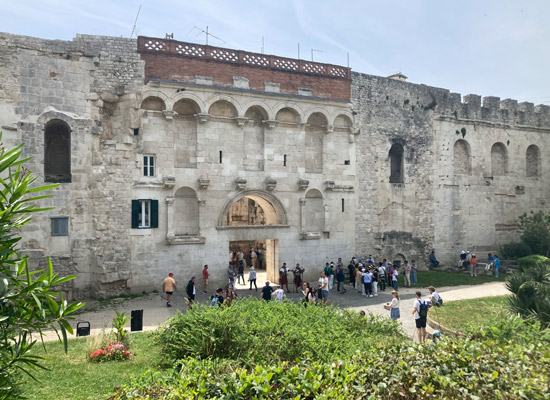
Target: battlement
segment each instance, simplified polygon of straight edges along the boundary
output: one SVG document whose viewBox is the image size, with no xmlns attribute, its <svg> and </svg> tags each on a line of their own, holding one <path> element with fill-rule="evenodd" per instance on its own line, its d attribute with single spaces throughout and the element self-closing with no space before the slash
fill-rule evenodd
<svg viewBox="0 0 550 400">
<path fill-rule="evenodd" d="M 240 82 L 238 88 L 274 92 L 273 87 L 277 88 L 277 92 L 287 94 L 304 95 L 349 101 L 351 88 L 351 69 L 346 67 L 244 51 L 177 41 L 170 39 L 163 39 L 139 36 L 137 47 L 142 59 L 145 63 L 146 82 L 152 79 L 161 79 L 193 83 L 197 83 L 197 76 L 211 78 L 213 86 L 235 87 L 235 77 Z"/>
</svg>

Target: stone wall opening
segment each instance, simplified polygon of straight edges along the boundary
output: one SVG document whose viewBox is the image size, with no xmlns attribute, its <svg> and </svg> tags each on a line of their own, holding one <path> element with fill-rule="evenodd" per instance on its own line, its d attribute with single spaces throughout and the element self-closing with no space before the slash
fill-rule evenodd
<svg viewBox="0 0 550 400">
<path fill-rule="evenodd" d="M 166 110 L 166 106 L 164 101 L 161 98 L 153 96 L 150 96 L 143 100 L 140 108 L 142 109 L 154 111 L 161 111 Z"/>
<path fill-rule="evenodd" d="M 45 137 L 44 142 L 44 179 L 48 182 L 71 182 L 71 130 L 67 123 L 61 120 L 52 120 L 46 123 L 44 133 Z"/>
<path fill-rule="evenodd" d="M 538 146 L 534 145 L 530 145 L 527 149 L 526 154 L 526 176 L 535 178 L 540 177 L 541 173 L 541 168 L 540 151 Z"/>
<path fill-rule="evenodd" d="M 235 118 L 237 115 L 237 111 L 234 105 L 227 101 L 223 100 L 219 100 L 212 104 L 209 109 L 209 113 L 212 117 L 231 118 Z"/>
<path fill-rule="evenodd" d="M 308 117 L 305 135 L 305 171 L 311 173 L 323 173 L 323 139 L 326 131 L 327 121 L 324 115 L 319 113 L 315 113 Z"/>
<path fill-rule="evenodd" d="M 199 235 L 199 205 L 197 195 L 195 191 L 188 187 L 181 187 L 176 191 L 174 201 L 175 212 L 174 219 L 174 232 L 176 236 L 195 236 Z"/>
<path fill-rule="evenodd" d="M 306 193 L 305 200 L 306 198 L 305 209 L 305 227 L 304 231 L 309 232 L 323 232 L 325 228 L 325 215 L 324 200 L 320 191 L 316 189 L 311 189 Z"/>
<path fill-rule="evenodd" d="M 471 174 L 471 155 L 469 143 L 462 139 L 460 139 L 455 142 L 453 150 L 453 168 L 455 174 Z"/>
<path fill-rule="evenodd" d="M 178 115 L 185 116 L 192 116 L 200 112 L 198 105 L 193 101 L 188 99 L 181 99 L 174 104 L 173 109 Z"/>
<path fill-rule="evenodd" d="M 502 143 L 498 142 L 493 145 L 491 151 L 491 170 L 492 176 L 502 176 L 508 174 L 508 156 L 506 146 Z"/>
<path fill-rule="evenodd" d="M 403 146 L 400 144 L 393 144 L 390 149 L 389 153 L 390 163 L 390 183 L 404 183 L 404 160 L 403 156 L 404 152 Z"/>
<path fill-rule="evenodd" d="M 245 170 L 252 171 L 264 171 L 264 128 L 263 121 L 268 119 L 265 110 L 258 106 L 255 106 L 248 109 L 244 116 L 248 119 L 248 124 L 243 129 L 244 139 L 243 148 L 243 166 Z"/>
</svg>

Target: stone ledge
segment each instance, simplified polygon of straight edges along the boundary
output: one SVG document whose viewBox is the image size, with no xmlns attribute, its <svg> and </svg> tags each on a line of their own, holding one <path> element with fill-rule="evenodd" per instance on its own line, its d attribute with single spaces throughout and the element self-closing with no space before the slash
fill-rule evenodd
<svg viewBox="0 0 550 400">
<path fill-rule="evenodd" d="M 171 245 L 179 245 L 200 244 L 204 244 L 205 242 L 205 237 L 199 236 L 173 236 L 169 237 L 166 237 L 166 242 Z"/>
<path fill-rule="evenodd" d="M 303 240 L 320 240 L 321 238 L 321 232 L 303 232 L 301 233 L 300 234 L 300 239 Z"/>
<path fill-rule="evenodd" d="M 290 225 L 242 225 L 238 226 L 217 226 L 216 229 L 219 230 L 224 230 L 249 229 L 271 229 L 286 228 L 290 228 Z"/>
</svg>

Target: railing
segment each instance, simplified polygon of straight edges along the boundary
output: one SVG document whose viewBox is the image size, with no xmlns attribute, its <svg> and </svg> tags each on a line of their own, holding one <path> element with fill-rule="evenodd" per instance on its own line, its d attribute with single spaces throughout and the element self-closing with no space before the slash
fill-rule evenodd
<svg viewBox="0 0 550 400">
<path fill-rule="evenodd" d="M 139 36 L 138 39 L 138 51 L 149 52 L 155 52 L 185 56 L 208 60 L 215 60 L 237 64 L 299 72 L 346 79 L 351 79 L 351 69 L 346 67 L 336 65 L 312 62 L 308 61 L 236 50 L 176 41 L 169 39 L 163 39 Z"/>
</svg>

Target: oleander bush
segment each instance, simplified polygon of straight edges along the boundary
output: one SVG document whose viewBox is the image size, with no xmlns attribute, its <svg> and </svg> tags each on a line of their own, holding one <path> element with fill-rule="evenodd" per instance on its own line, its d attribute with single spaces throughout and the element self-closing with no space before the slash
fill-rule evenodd
<svg viewBox="0 0 550 400">
<path fill-rule="evenodd" d="M 281 361 L 290 361 L 309 358 L 320 361 L 328 361 L 348 356 L 358 350 L 366 351 L 376 347 L 383 342 L 393 343 L 405 340 L 399 325 L 392 320 L 373 315 L 362 316 L 355 312 L 317 305 L 304 306 L 290 302 L 267 302 L 255 299 L 244 299 L 235 302 L 229 307 L 196 306 L 185 314 L 179 313 L 169 320 L 158 332 L 157 339 L 168 362 L 172 362 L 189 357 L 200 359 L 231 359 L 246 365 L 266 364 L 271 365 Z"/>
<path fill-rule="evenodd" d="M 305 360 L 294 363 L 284 361 L 271 364 L 245 367 L 233 361 L 214 359 L 188 359 L 178 368 L 166 374 L 149 373 L 127 386 L 121 387 L 111 396 L 110 400 L 155 398 L 172 399 L 315 399 L 319 398 L 376 399 L 544 399 L 550 391 L 548 376 L 550 375 L 550 332 L 516 317 L 509 320 L 496 320 L 482 327 L 470 328 L 462 339 L 447 338 L 431 344 L 417 345 L 407 341 L 380 344 L 367 351 L 359 351 L 348 357 L 334 357 L 332 361 Z"/>
</svg>

